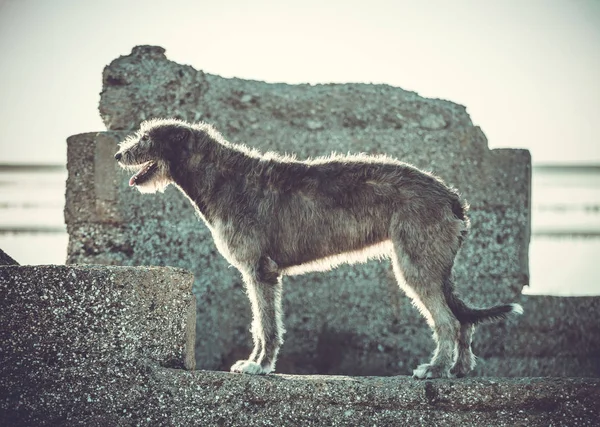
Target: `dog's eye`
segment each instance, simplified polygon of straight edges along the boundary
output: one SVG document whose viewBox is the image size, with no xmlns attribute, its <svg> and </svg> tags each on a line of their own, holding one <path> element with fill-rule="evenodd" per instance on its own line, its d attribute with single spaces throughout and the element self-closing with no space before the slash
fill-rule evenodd
<svg viewBox="0 0 600 427">
<path fill-rule="evenodd" d="M 145 142 L 146 141 L 150 138 L 147 136 L 149 135 L 145 134 L 140 138 L 140 140 Z"/>
</svg>

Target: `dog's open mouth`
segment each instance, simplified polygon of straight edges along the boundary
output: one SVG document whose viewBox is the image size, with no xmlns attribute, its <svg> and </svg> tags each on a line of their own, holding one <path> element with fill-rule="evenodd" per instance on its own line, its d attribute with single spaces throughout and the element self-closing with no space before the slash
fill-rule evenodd
<svg viewBox="0 0 600 427">
<path fill-rule="evenodd" d="M 149 180 L 156 171 L 158 167 L 155 162 L 150 161 L 143 164 L 140 170 L 134 175 L 130 178 L 129 182 L 129 186 L 133 186 L 141 184 Z"/>
</svg>

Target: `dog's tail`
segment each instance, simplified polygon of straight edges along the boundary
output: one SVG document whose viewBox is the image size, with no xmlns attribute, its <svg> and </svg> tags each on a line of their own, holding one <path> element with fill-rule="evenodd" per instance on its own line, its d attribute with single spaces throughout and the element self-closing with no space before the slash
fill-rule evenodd
<svg viewBox="0 0 600 427">
<path fill-rule="evenodd" d="M 448 305 L 461 324 L 470 324 L 475 325 L 484 322 L 502 320 L 510 316 L 523 314 L 523 309 L 521 305 L 516 303 L 499 305 L 488 308 L 480 309 L 472 308 L 468 306 L 454 293 L 452 284 L 448 286 L 444 286 L 444 295 Z"/>
</svg>

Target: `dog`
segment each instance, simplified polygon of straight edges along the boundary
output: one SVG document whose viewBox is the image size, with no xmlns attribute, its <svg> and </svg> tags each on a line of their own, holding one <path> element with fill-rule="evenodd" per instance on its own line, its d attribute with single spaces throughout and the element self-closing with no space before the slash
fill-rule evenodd
<svg viewBox="0 0 600 427">
<path fill-rule="evenodd" d="M 468 206 L 454 189 L 450 188 L 440 179 L 411 165 L 386 156 L 356 155 L 334 155 L 302 161 L 272 153 L 265 153 L 226 141 L 211 125 L 203 123 L 192 124 L 174 119 L 154 119 L 142 123 L 139 131 L 122 142 L 115 157 L 120 166 L 135 172 L 128 184 L 143 193 L 162 192 L 171 183 L 186 196 L 211 232 L 218 250 L 242 275 L 253 312 L 251 330 L 254 346 L 248 359 L 236 362 L 231 368 L 234 373 L 267 374 L 274 371 L 278 353 L 283 341 L 284 328 L 281 308 L 282 276 L 328 270 L 340 264 L 359 262 L 378 257 L 390 257 L 397 281 L 432 328 L 436 346 L 432 359 L 413 370 L 413 377 L 420 379 L 462 377 L 474 368 L 476 361 L 471 349 L 474 326 L 483 321 L 501 319 L 524 312 L 519 304 L 505 304 L 483 309 L 471 308 L 461 300 L 454 290 L 452 272 L 455 257 L 469 229 Z"/>
</svg>

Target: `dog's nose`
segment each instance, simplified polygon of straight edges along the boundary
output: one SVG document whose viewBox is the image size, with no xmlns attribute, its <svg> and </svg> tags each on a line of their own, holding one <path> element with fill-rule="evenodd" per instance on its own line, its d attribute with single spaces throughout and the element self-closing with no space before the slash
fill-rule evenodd
<svg viewBox="0 0 600 427">
<path fill-rule="evenodd" d="M 121 159 L 122 155 L 120 152 L 117 152 L 114 156 L 114 157 L 118 162 Z"/>
</svg>

